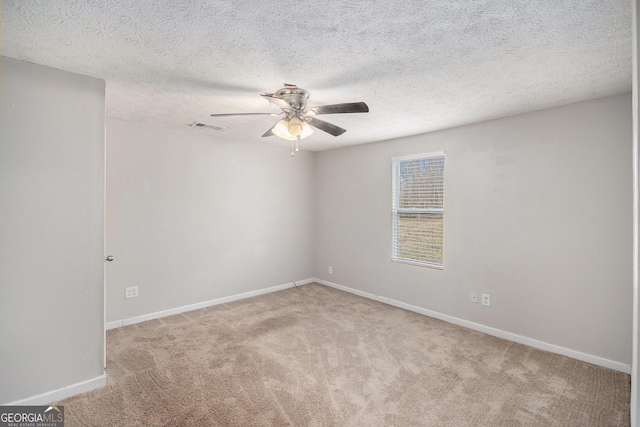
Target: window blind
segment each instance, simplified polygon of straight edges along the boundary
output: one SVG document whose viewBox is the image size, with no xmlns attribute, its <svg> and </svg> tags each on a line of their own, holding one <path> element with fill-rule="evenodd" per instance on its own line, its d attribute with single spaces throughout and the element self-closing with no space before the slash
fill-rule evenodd
<svg viewBox="0 0 640 427">
<path fill-rule="evenodd" d="M 398 157 L 392 159 L 393 179 L 393 243 L 392 260 L 430 266 L 443 267 L 443 228 L 444 206 L 444 153 L 440 152 L 414 156 Z"/>
</svg>

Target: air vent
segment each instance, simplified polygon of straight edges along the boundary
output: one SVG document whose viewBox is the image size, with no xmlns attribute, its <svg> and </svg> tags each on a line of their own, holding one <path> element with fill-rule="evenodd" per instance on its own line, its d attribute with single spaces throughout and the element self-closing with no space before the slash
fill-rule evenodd
<svg viewBox="0 0 640 427">
<path fill-rule="evenodd" d="M 206 123 L 200 122 L 195 122 L 189 126 L 192 126 L 190 127 L 204 128 L 213 130 L 220 131 L 224 129 L 224 127 Z"/>
</svg>

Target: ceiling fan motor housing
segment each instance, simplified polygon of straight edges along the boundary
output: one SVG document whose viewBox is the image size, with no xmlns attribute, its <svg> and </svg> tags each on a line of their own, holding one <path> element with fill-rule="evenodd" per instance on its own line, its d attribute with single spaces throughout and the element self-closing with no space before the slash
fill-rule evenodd
<svg viewBox="0 0 640 427">
<path fill-rule="evenodd" d="M 282 99 L 288 103 L 294 110 L 305 110 L 306 102 L 309 97 L 309 93 L 305 90 L 300 88 L 294 87 L 286 87 L 279 90 L 275 93 L 276 97 Z"/>
</svg>

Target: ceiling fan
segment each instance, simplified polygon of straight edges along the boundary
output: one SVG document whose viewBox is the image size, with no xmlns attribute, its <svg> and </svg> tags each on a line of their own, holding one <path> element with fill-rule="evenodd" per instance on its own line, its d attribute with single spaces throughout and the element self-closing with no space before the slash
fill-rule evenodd
<svg viewBox="0 0 640 427">
<path fill-rule="evenodd" d="M 295 151 L 298 151 L 299 141 L 313 133 L 312 127 L 328 133 L 334 136 L 338 136 L 344 133 L 346 129 L 316 118 L 316 115 L 350 113 L 365 113 L 370 111 L 365 102 L 343 103 L 312 107 L 307 108 L 306 103 L 309 97 L 309 92 L 294 85 L 285 83 L 285 87 L 272 94 L 264 93 L 260 95 L 283 110 L 279 113 L 244 113 L 210 114 L 214 117 L 252 115 L 268 115 L 277 116 L 285 113 L 285 118 L 279 121 L 261 136 L 266 137 L 275 135 L 281 138 L 292 141 L 292 157 L 295 143 Z"/>
</svg>

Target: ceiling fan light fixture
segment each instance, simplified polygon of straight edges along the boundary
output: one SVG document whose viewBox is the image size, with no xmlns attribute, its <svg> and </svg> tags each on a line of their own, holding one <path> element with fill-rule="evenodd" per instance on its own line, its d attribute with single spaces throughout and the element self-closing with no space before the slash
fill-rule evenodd
<svg viewBox="0 0 640 427">
<path fill-rule="evenodd" d="M 303 121 L 301 121 L 300 125 L 301 129 L 300 134 L 297 136 L 301 139 L 303 139 L 307 137 L 313 133 L 313 130 L 310 125 Z"/>
<path fill-rule="evenodd" d="M 290 140 L 294 140 L 297 138 L 288 133 L 288 120 L 284 119 L 278 122 L 272 129 L 273 134 L 283 139 Z"/>
<path fill-rule="evenodd" d="M 313 133 L 313 129 L 305 122 L 301 121 L 295 117 L 290 119 L 284 119 L 279 121 L 272 129 L 273 134 L 283 139 L 293 141 L 298 138 L 303 139 L 307 137 Z M 292 127 L 294 127 L 293 131 L 298 132 L 298 136 L 292 133 Z"/>
<path fill-rule="evenodd" d="M 292 117 L 289 121 L 288 132 L 292 135 L 297 137 L 297 136 L 301 135 L 302 131 L 302 124 L 300 120 L 296 117 Z"/>
</svg>

